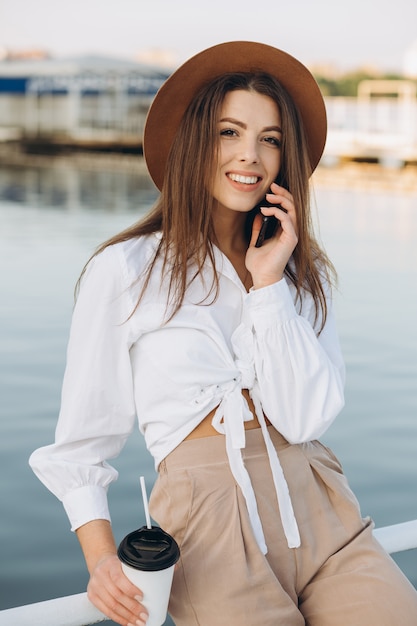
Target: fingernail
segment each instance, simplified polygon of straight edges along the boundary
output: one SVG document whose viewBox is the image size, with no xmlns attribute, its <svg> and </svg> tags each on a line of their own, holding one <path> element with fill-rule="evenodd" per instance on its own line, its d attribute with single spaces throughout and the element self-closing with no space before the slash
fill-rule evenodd
<svg viewBox="0 0 417 626">
<path fill-rule="evenodd" d="M 137 620 L 136 622 L 136 626 L 145 626 L 146 622 L 141 620 Z"/>
<path fill-rule="evenodd" d="M 141 597 L 140 595 L 136 595 L 135 598 L 139 603 L 143 600 L 143 594 Z"/>
<path fill-rule="evenodd" d="M 145 626 L 146 622 L 147 622 L 148 616 L 146 613 L 141 613 L 139 617 L 140 618 L 136 623 L 137 626 Z"/>
</svg>

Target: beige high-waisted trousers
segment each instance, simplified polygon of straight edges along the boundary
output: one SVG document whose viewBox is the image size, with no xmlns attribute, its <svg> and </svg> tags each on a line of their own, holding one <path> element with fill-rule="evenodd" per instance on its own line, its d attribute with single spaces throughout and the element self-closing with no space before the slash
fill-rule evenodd
<svg viewBox="0 0 417 626">
<path fill-rule="evenodd" d="M 373 537 L 371 520 L 361 518 L 358 504 L 347 483 L 338 460 L 326 447 L 316 441 L 298 445 L 289 445 L 272 426 L 269 431 L 276 448 L 287 480 L 301 537 L 301 548 L 289 549 L 283 531 L 267 455 L 260 428 L 247 431 L 244 458 L 255 491 L 268 549 L 267 556 L 261 553 L 254 537 L 243 496 L 231 473 L 226 454 L 224 437 L 220 435 L 184 441 L 161 464 L 150 502 L 151 515 L 164 529 L 175 537 L 181 549 L 181 558 L 175 572 L 169 608 L 176 626 L 417 626 L 417 592 Z"/>
</svg>

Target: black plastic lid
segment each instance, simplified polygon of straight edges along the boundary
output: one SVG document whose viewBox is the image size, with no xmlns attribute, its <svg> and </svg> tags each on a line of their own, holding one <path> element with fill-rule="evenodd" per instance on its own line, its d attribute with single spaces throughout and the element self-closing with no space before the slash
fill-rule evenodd
<svg viewBox="0 0 417 626">
<path fill-rule="evenodd" d="M 178 561 L 180 554 L 179 547 L 173 538 L 159 527 L 154 526 L 150 529 L 144 526 L 127 535 L 121 542 L 118 548 L 118 556 L 121 561 L 130 566 L 137 569 L 147 571 L 156 571 L 168 568 L 173 565 Z"/>
</svg>

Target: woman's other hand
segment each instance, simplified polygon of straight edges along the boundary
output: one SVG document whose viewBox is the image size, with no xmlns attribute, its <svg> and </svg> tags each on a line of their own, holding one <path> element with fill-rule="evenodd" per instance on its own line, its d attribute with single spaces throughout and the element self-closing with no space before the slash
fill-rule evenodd
<svg viewBox="0 0 417 626">
<path fill-rule="evenodd" d="M 112 620 L 123 626 L 144 626 L 148 617 L 145 607 L 141 604 L 142 594 L 140 590 L 132 584 L 122 571 L 121 564 L 117 556 L 113 554 L 104 557 L 99 561 L 91 574 L 87 590 L 88 597 L 93 604 L 102 612 Z"/>
<path fill-rule="evenodd" d="M 148 616 L 147 609 L 140 603 L 144 595 L 124 574 L 116 552 L 116 547 L 110 524 L 107 520 L 97 519 L 89 522 L 77 529 L 76 533 L 83 550 L 90 576 L 87 592 L 89 600 L 104 614 L 112 620 L 122 626 L 145 626 Z"/>
</svg>

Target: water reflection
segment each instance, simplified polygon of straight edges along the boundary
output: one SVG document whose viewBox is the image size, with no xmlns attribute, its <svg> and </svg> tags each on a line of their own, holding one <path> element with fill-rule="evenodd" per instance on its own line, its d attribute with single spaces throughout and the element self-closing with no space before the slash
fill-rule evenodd
<svg viewBox="0 0 417 626">
<path fill-rule="evenodd" d="M 0 168 L 0 201 L 16 203 L 20 205 L 74 211 L 99 209 L 114 212 L 124 212 L 151 205 L 157 196 L 157 191 L 146 172 L 143 161 L 140 157 L 109 156 L 105 155 L 97 156 L 75 156 L 50 158 L 46 157 L 21 158 L 12 165 L 2 164 Z"/>
</svg>

